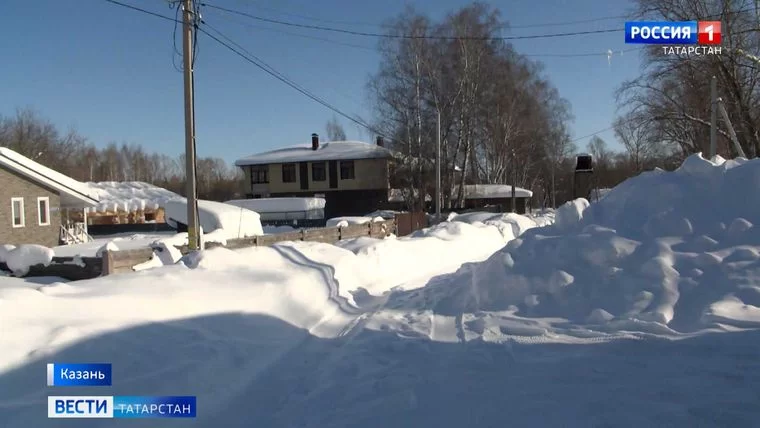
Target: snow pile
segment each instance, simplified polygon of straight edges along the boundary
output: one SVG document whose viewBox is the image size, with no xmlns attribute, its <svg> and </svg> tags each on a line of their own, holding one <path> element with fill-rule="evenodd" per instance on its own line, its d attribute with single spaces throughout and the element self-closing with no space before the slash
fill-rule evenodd
<svg viewBox="0 0 760 428">
<path fill-rule="evenodd" d="M 580 222 L 583 217 L 584 210 L 589 207 L 589 202 L 585 198 L 580 198 L 575 200 L 569 201 L 562 205 L 555 213 L 554 225 L 557 229 L 562 230 L 573 227 Z"/>
<path fill-rule="evenodd" d="M 223 203 L 204 200 L 198 200 L 199 222 L 203 230 L 211 231 L 224 230 L 224 239 L 233 239 L 260 235 L 264 234 L 259 214 L 253 211 Z M 167 221 L 172 227 L 176 227 L 178 223 L 187 224 L 187 207 L 186 200 L 180 201 L 169 201 L 164 209 Z"/>
<path fill-rule="evenodd" d="M 0 244 L 0 263 L 5 263 L 9 252 L 16 248 L 14 245 L 6 244 Z"/>
<path fill-rule="evenodd" d="M 478 224 L 480 223 L 497 227 L 501 232 L 505 239 L 510 240 L 522 234 L 522 233 L 539 225 L 537 221 L 529 217 L 513 213 L 470 212 L 464 214 L 450 213 L 447 220 L 448 221 L 462 222 L 470 224 Z"/>
<path fill-rule="evenodd" d="M 147 261 L 132 267 L 133 271 L 140 271 L 158 267 L 166 266 L 175 264 L 182 259 L 182 255 L 175 245 L 175 242 L 157 241 L 151 245 L 153 252 L 151 258 Z"/>
<path fill-rule="evenodd" d="M 569 320 L 582 328 L 612 332 L 632 331 L 673 334 L 727 326 L 760 327 L 760 226 L 748 221 L 760 219 L 760 198 L 754 190 L 760 188 L 760 160 L 710 161 L 694 154 L 675 172 L 649 172 L 628 180 L 614 189 L 603 199 L 590 205 L 584 200 L 572 201 L 557 210 L 555 225 L 529 231 L 481 264 L 463 268 L 448 296 L 457 295 L 448 303 L 466 312 L 510 310 L 523 318 L 550 317 Z"/>
<path fill-rule="evenodd" d="M 47 266 L 52 262 L 55 252 L 51 249 L 40 245 L 30 244 L 25 244 L 10 249 L 7 247 L 1 251 L 5 251 L 3 258 L 9 270 L 16 276 L 25 276 L 29 271 L 30 267 L 37 265 L 42 265 Z"/>
<path fill-rule="evenodd" d="M 117 245 L 114 241 L 108 241 L 107 243 L 102 246 L 98 249 L 97 250 L 95 254 L 96 257 L 103 257 L 107 251 L 113 252 L 114 251 L 118 251 L 119 249 Z"/>
<path fill-rule="evenodd" d="M 379 216 L 375 217 L 351 216 L 346 216 L 342 217 L 339 217 L 328 219 L 326 223 L 326 227 L 347 227 L 350 225 L 357 225 L 366 224 L 372 222 L 381 222 L 386 220 L 384 218 Z"/>
<path fill-rule="evenodd" d="M 124 211 L 128 212 L 140 210 L 154 210 L 165 206 L 170 201 L 185 200 L 180 195 L 163 188 L 148 183 L 134 181 L 136 182 L 90 182 L 86 183 L 93 193 L 97 194 L 100 202 L 97 206 L 89 209 L 90 211 L 99 212 L 109 212 Z"/>
</svg>

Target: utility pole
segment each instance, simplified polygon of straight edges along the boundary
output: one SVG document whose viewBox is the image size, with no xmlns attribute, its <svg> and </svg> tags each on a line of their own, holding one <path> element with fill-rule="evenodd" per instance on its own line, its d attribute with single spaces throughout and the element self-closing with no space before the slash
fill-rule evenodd
<svg viewBox="0 0 760 428">
<path fill-rule="evenodd" d="M 439 109 L 437 117 L 437 134 L 436 157 L 436 185 L 435 189 L 436 197 L 435 205 L 436 215 L 436 221 L 439 222 L 441 221 L 441 204 L 442 200 L 441 177 L 441 114 Z"/>
<path fill-rule="evenodd" d="M 516 168 L 516 161 L 515 152 L 514 148 L 511 149 L 512 167 L 512 171 L 511 202 L 511 212 L 516 214 L 516 188 L 515 182 L 517 177 Z"/>
<path fill-rule="evenodd" d="M 716 76 L 712 76 L 711 81 L 711 113 L 710 136 L 710 160 L 717 154 L 717 94 L 717 81 Z"/>
<path fill-rule="evenodd" d="M 191 0 L 183 0 L 183 61 L 184 83 L 185 137 L 186 180 L 187 207 L 188 246 L 191 251 L 201 249 L 198 222 L 196 179 L 194 107 L 193 98 L 194 94 L 193 75 L 193 36 L 194 26 L 192 22 L 196 19 Z"/>
</svg>

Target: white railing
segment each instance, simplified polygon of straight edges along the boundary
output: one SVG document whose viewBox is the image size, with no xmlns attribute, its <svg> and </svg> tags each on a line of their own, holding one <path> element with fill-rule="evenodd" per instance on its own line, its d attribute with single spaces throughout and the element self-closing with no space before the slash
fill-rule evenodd
<svg viewBox="0 0 760 428">
<path fill-rule="evenodd" d="M 89 242 L 94 239 L 87 233 L 86 226 L 83 222 L 73 222 L 75 223 L 62 224 L 60 228 L 60 240 L 68 245 Z"/>
</svg>

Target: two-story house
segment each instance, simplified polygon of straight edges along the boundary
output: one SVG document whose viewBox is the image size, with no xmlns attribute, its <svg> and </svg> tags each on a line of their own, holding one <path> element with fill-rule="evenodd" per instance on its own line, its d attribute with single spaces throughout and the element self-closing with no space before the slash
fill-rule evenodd
<svg viewBox="0 0 760 428">
<path fill-rule="evenodd" d="M 244 171 L 248 198 L 300 197 L 324 197 L 326 201 L 325 214 L 327 218 L 350 215 L 363 215 L 373 211 L 387 204 L 389 189 L 389 163 L 393 155 L 384 146 L 382 138 L 378 138 L 377 143 L 372 144 L 356 141 L 337 141 L 320 143 L 318 134 L 312 134 L 311 145 L 296 146 L 274 150 L 250 156 L 237 160 L 235 164 Z"/>
</svg>

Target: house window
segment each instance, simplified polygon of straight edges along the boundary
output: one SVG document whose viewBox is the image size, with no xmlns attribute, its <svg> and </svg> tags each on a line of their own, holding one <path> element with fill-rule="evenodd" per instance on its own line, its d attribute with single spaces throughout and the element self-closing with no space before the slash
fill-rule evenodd
<svg viewBox="0 0 760 428">
<path fill-rule="evenodd" d="M 268 166 L 264 166 L 260 167 L 251 167 L 251 184 L 264 184 L 269 183 L 268 170 Z"/>
<path fill-rule="evenodd" d="M 353 160 L 349 161 L 340 161 L 340 176 L 341 180 L 349 180 L 355 178 L 355 170 L 354 161 Z"/>
<path fill-rule="evenodd" d="M 11 199 L 12 223 L 13 228 L 25 227 L 24 202 L 24 197 L 15 197 Z"/>
<path fill-rule="evenodd" d="M 50 225 L 50 214 L 49 197 L 37 197 L 38 219 L 38 224 L 41 226 L 45 226 Z"/>
<path fill-rule="evenodd" d="M 312 164 L 312 181 L 318 182 L 319 181 L 326 181 L 326 169 L 325 162 L 316 162 Z"/>
<path fill-rule="evenodd" d="M 282 164 L 282 183 L 292 183 L 296 182 L 296 164 Z"/>
</svg>

